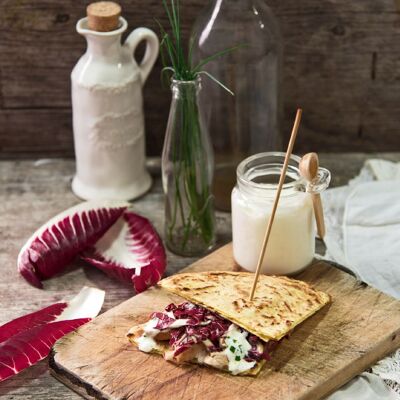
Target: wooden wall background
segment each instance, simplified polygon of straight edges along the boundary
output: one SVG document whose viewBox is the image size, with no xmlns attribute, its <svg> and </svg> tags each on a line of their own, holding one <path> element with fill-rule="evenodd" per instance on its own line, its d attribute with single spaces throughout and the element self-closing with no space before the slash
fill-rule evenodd
<svg viewBox="0 0 400 400">
<path fill-rule="evenodd" d="M 284 96 L 286 126 L 291 121 L 296 107 L 301 105 L 305 110 L 303 127 L 298 143 L 298 151 L 312 148 L 321 151 L 373 151 L 400 150 L 400 0 L 267 0 L 280 20 L 285 40 Z M 86 46 L 85 42 L 75 31 L 75 23 L 85 12 L 86 0 L 0 0 L 0 158 L 14 157 L 73 156 L 71 121 L 69 73 Z M 169 92 L 160 87 L 160 65 L 158 64 L 146 86 L 145 97 L 148 154 L 157 156 L 161 150 L 169 104 Z M 131 28 L 142 25 L 156 29 L 154 17 L 165 20 L 160 0 L 120 0 Z M 206 0 L 182 0 L 187 32 L 198 12 L 206 4 Z"/>
</svg>

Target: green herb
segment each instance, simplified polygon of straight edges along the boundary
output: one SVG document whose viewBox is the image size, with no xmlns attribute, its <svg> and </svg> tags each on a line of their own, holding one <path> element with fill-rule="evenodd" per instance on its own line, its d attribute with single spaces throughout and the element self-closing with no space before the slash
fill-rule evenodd
<svg viewBox="0 0 400 400">
<path fill-rule="evenodd" d="M 240 356 L 236 356 L 235 359 L 235 361 L 240 361 L 241 359 L 241 357 Z"/>
<path fill-rule="evenodd" d="M 238 341 L 235 339 L 233 339 L 233 342 L 236 343 Z"/>
<path fill-rule="evenodd" d="M 202 60 L 193 66 L 192 54 L 194 45 L 194 40 L 193 38 L 186 53 L 182 39 L 180 12 L 180 0 L 169 0 L 169 5 L 167 0 L 163 0 L 163 4 L 169 21 L 171 32 L 167 32 L 161 24 L 157 21 L 161 32 L 161 56 L 164 67 L 163 71 L 171 71 L 176 80 L 187 81 L 193 81 L 197 79 L 199 75 L 203 74 L 207 76 L 226 90 L 233 95 L 233 92 L 210 74 L 202 69 L 205 65 L 243 46 L 237 46 L 220 51 Z"/>
<path fill-rule="evenodd" d="M 194 240 L 202 240 L 206 248 L 211 245 L 214 237 L 215 225 L 213 206 L 213 198 L 211 194 L 206 153 L 207 151 L 202 140 L 202 131 L 196 98 L 197 94 L 194 85 L 184 85 L 179 103 L 177 112 L 180 116 L 181 136 L 180 141 L 172 141 L 173 183 L 174 197 L 170 209 L 171 218 L 167 222 L 167 240 L 171 243 L 178 242 L 182 253 L 187 252 L 187 246 Z M 229 89 L 214 77 L 201 69 L 208 63 L 233 51 L 240 46 L 223 50 L 193 65 L 192 55 L 194 39 L 190 44 L 187 52 L 182 39 L 180 7 L 180 0 L 162 0 L 167 15 L 170 27 L 168 33 L 159 22 L 161 33 L 161 56 L 164 67 L 162 72 L 164 78 L 166 72 L 171 72 L 174 80 L 188 82 L 196 81 L 200 75 L 205 75 L 233 95 Z M 178 220 L 181 220 L 182 227 L 178 228 Z M 174 239 L 177 235 L 179 229 L 179 238 Z"/>
<path fill-rule="evenodd" d="M 234 346 L 231 346 L 230 349 L 231 352 L 234 353 L 235 353 L 235 349 L 236 350 Z"/>
</svg>

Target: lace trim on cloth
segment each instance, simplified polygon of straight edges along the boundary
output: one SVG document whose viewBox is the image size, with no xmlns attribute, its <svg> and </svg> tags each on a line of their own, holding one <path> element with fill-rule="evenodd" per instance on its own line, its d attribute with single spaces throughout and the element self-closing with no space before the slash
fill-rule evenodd
<svg viewBox="0 0 400 400">
<path fill-rule="evenodd" d="M 399 349 L 390 356 L 380 361 L 374 366 L 369 371 L 383 379 L 385 383 L 392 391 L 396 395 L 396 399 L 400 400 L 400 349 Z"/>
</svg>

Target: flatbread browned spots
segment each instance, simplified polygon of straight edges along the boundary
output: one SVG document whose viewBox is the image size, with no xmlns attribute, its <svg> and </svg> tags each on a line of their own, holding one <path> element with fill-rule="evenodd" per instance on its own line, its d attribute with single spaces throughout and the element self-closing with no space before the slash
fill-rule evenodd
<svg viewBox="0 0 400 400">
<path fill-rule="evenodd" d="M 161 287 L 182 297 L 215 312 L 264 340 L 279 340 L 298 325 L 330 302 L 330 296 L 314 289 L 304 282 L 285 277 L 267 276 L 260 276 L 255 298 L 250 303 L 248 295 L 255 274 L 240 272 L 221 272 L 190 273 L 181 274 L 167 278 L 158 283 Z"/>
</svg>

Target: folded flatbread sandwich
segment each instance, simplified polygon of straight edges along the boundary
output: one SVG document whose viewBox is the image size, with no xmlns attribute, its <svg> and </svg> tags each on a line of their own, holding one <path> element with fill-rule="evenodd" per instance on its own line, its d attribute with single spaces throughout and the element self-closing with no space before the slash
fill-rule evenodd
<svg viewBox="0 0 400 400">
<path fill-rule="evenodd" d="M 285 277 L 260 275 L 254 300 L 248 300 L 254 274 L 241 272 L 205 272 L 179 274 L 160 281 L 158 286 L 183 298 L 183 303 L 176 305 L 171 303 L 162 312 L 154 312 L 147 323 L 133 327 L 128 334 L 129 340 L 137 346 L 141 351 L 162 354 L 166 360 L 178 363 L 193 363 L 205 365 L 229 372 L 234 375 L 257 375 L 275 348 L 283 338 L 293 331 L 295 327 L 314 314 L 330 301 L 329 295 L 311 288 L 307 283 Z"/>
</svg>

